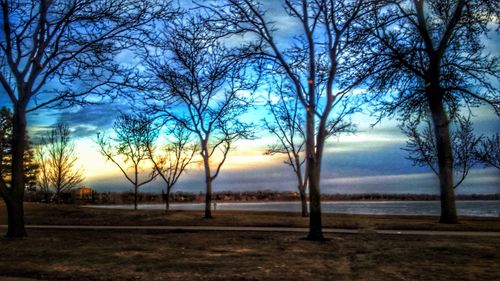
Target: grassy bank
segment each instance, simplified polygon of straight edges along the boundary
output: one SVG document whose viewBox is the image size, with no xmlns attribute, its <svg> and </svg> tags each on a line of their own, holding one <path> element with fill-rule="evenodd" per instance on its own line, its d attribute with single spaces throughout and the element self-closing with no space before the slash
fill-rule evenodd
<svg viewBox="0 0 500 281">
<path fill-rule="evenodd" d="M 210 220 L 202 219 L 203 211 L 174 211 L 167 215 L 161 210 L 120 210 L 87 208 L 71 205 L 55 205 L 28 203 L 25 206 L 26 224 L 72 225 L 204 225 L 227 226 L 246 226 L 307 227 L 309 222 L 307 218 L 302 218 L 299 214 L 293 213 L 234 211 L 218 211 L 214 213 L 215 218 Z M 324 227 L 332 228 L 383 229 L 395 229 L 408 230 L 412 229 L 423 230 L 454 230 L 477 231 L 500 231 L 500 218 L 479 218 L 465 217 L 460 219 L 460 223 L 456 225 L 445 225 L 437 223 L 439 217 L 431 216 L 390 216 L 323 214 L 323 221 Z M 6 211 L 4 205 L 0 205 L 0 224 L 6 224 Z"/>
</svg>

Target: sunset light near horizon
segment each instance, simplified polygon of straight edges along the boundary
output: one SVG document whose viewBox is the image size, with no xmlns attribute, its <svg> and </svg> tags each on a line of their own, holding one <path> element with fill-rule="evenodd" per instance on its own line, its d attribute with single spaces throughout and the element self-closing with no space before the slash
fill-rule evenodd
<svg viewBox="0 0 500 281">
<path fill-rule="evenodd" d="M 365 114 L 357 114 L 353 121 L 359 126 L 355 134 L 346 134 L 328 141 L 325 151 L 325 165 L 322 172 L 324 181 L 323 192 L 332 194 L 337 193 L 407 193 L 411 192 L 437 194 L 438 190 L 434 186 L 437 180 L 436 176 L 426 167 L 414 167 L 406 158 L 407 154 L 403 149 L 408 138 L 399 131 L 396 120 L 385 120 L 372 128 L 375 119 Z M 119 111 L 111 105 L 112 110 L 106 109 L 107 105 L 86 106 L 75 113 L 54 111 L 46 114 L 52 118 L 33 118 L 31 130 L 35 136 L 39 134 L 58 120 L 68 123 L 73 132 L 80 165 L 85 171 L 85 180 L 82 184 L 100 191 L 127 191 L 132 189 L 115 165 L 107 160 L 99 153 L 95 140 L 97 131 L 108 131 Z M 251 191 L 262 190 L 295 191 L 296 185 L 291 169 L 283 162 L 286 158 L 282 155 L 263 155 L 268 146 L 277 141 L 258 125 L 262 115 L 248 120 L 256 124 L 256 139 L 238 141 L 235 145 L 235 150 L 230 152 L 221 174 L 221 178 L 215 181 L 214 187 L 216 191 Z M 476 167 L 458 190 L 458 194 L 487 194 L 500 192 L 500 175 L 496 169 Z M 176 191 L 198 192 L 203 191 L 203 168 L 199 158 L 196 163 L 190 165 L 186 173 L 179 181 Z M 488 135 L 498 130 L 499 120 L 489 108 L 475 109 L 477 134 Z M 144 191 L 160 193 L 163 187 L 161 181 L 157 180 L 144 187 Z M 80 115 L 89 114 L 81 119 L 91 120 L 84 124 L 76 117 Z M 86 135 L 79 136 L 81 128 L 86 128 Z M 256 110 L 261 114 L 265 110 Z"/>
</svg>

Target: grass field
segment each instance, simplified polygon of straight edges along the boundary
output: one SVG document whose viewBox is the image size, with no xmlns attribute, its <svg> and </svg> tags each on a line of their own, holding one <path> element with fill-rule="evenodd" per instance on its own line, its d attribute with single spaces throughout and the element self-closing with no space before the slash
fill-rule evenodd
<svg viewBox="0 0 500 281">
<path fill-rule="evenodd" d="M 0 276 L 25 277 L 47 280 L 500 280 L 500 237 L 468 237 L 379 235 L 366 230 L 359 234 L 329 234 L 326 242 L 313 242 L 301 239 L 305 234 L 293 233 L 224 232 L 118 230 L 109 231 L 97 230 L 30 230 L 26 239 L 15 241 L 0 240 Z M 307 226 L 307 220 L 288 213 L 215 212 L 216 218 L 211 220 L 201 219 L 201 212 L 175 212 L 166 217 L 162 211 L 138 211 L 87 209 L 72 206 L 59 206 L 27 204 L 26 215 L 28 224 L 136 225 L 168 225 Z M 479 219 L 463 219 L 461 224 L 454 226 L 442 226 L 436 223 L 437 217 L 391 217 L 328 215 L 324 218 L 326 226 L 371 229 L 405 228 L 410 229 L 499 230 L 499 218 Z M 5 222 L 5 210 L 0 206 L 0 219 Z"/>
</svg>

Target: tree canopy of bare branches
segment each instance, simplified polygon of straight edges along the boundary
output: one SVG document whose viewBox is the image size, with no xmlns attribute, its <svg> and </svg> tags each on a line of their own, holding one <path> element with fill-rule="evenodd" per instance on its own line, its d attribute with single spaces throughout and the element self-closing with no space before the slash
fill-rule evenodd
<svg viewBox="0 0 500 281">
<path fill-rule="evenodd" d="M 269 93 L 267 101 L 268 110 L 272 113 L 270 119 L 263 118 L 263 125 L 277 140 L 276 144 L 269 145 L 265 153 L 267 155 L 284 154 L 286 157 L 285 164 L 291 167 L 297 180 L 297 186 L 301 199 L 302 217 L 308 217 L 308 212 L 306 191 L 307 185 L 307 177 L 303 167 L 305 162 L 304 151 L 305 153 L 305 132 L 304 127 L 305 123 L 300 109 L 301 105 L 297 98 L 286 89 L 283 83 L 277 83 L 276 94 Z"/>
<path fill-rule="evenodd" d="M 487 166 L 490 166 L 495 168 L 500 169 L 500 136 L 498 133 L 489 137 L 483 137 L 480 142 L 476 154 L 477 159 L 483 164 Z"/>
<path fill-rule="evenodd" d="M 451 140 L 454 152 L 453 157 L 454 161 L 453 165 L 455 172 L 455 183 L 453 187 L 455 189 L 463 182 L 469 173 L 470 169 L 480 163 L 480 159 L 476 155 L 483 137 L 474 135 L 473 129 L 473 125 L 469 118 L 457 117 L 455 120 L 455 128 L 451 132 Z M 426 166 L 430 168 L 434 174 L 439 177 L 438 163 L 435 138 L 433 133 L 431 121 L 426 121 L 423 128 L 419 130 L 419 122 L 407 123 L 402 129 L 405 134 L 409 137 L 405 150 L 410 154 L 407 159 L 411 160 L 414 165 L 421 166 Z"/>
<path fill-rule="evenodd" d="M 133 185 L 134 197 L 134 210 L 138 209 L 138 191 L 140 187 L 153 181 L 157 175 L 155 167 L 150 162 L 150 150 L 157 138 L 157 133 L 154 129 L 152 120 L 143 114 L 128 114 L 122 113 L 115 122 L 113 128 L 115 136 L 109 138 L 103 134 L 98 134 L 97 141 L 100 153 L 117 166 L 125 178 Z M 140 177 L 141 171 L 147 176 Z M 127 171 L 132 170 L 132 175 Z"/>
<path fill-rule="evenodd" d="M 299 1 L 285 0 L 282 7 L 291 20 L 285 24 L 296 23 L 296 28 L 289 42 L 281 42 L 276 34 L 284 27 L 275 22 L 267 13 L 263 2 L 248 0 L 226 0 L 221 5 L 205 7 L 216 15 L 212 20 L 226 35 L 236 39 L 238 35 L 247 34 L 256 39 L 247 46 L 247 54 L 264 62 L 264 69 L 286 76 L 305 112 L 306 156 L 306 166 L 310 199 L 310 229 L 308 238 L 314 240 L 323 240 L 321 217 L 320 190 L 320 175 L 322 159 L 326 138 L 347 125 L 349 115 L 358 110 L 358 104 L 351 99 L 353 89 L 361 84 L 365 78 L 362 74 L 347 68 L 345 63 L 359 59 L 355 43 L 358 37 L 354 23 L 367 14 L 367 9 L 370 5 L 368 1 L 341 1 L 329 0 L 309 1 L 303 0 Z"/>
<path fill-rule="evenodd" d="M 371 16 L 365 21 L 364 26 L 371 32 L 363 41 L 367 59 L 370 63 L 363 65 L 370 70 L 372 76 L 369 88 L 374 92 L 378 107 L 374 110 L 382 116 L 392 116 L 397 113 L 403 121 L 420 120 L 428 117 L 432 122 L 440 182 L 441 204 L 441 223 L 457 223 L 453 177 L 453 145 L 448 124 L 459 114 L 461 109 L 482 104 L 490 105 L 500 114 L 500 91 L 495 85 L 500 77 L 500 69 L 499 58 L 485 52 L 483 37 L 498 22 L 500 11 L 495 1 L 469 0 L 399 0 L 397 1 L 378 1 L 373 7 Z"/>
<path fill-rule="evenodd" d="M 124 67 L 113 58 L 136 39 L 136 29 L 169 12 L 168 1 L 96 0 L 64 1 L 60 0 L 20 1 L 1 0 L 0 5 L 2 16 L 0 42 L 0 84 L 13 109 L 12 181 L 10 187 L 0 180 L 0 189 L 8 211 L 8 225 L 7 236 L 11 238 L 25 237 L 23 202 L 24 179 L 23 170 L 24 141 L 26 134 L 26 114 L 41 108 L 51 106 L 67 106 L 99 101 L 130 80 L 130 75 L 118 75 Z"/>
<path fill-rule="evenodd" d="M 82 168 L 77 166 L 77 158 L 74 144 L 71 140 L 71 133 L 67 125 L 59 123 L 42 138 L 37 151 L 37 155 L 38 164 L 40 168 L 39 181 L 42 190 L 47 192 L 53 190 L 55 194 L 55 202 L 61 203 L 61 194 L 69 192 L 84 180 Z"/>
<path fill-rule="evenodd" d="M 192 133 L 186 129 L 183 125 L 176 123 L 168 130 L 169 132 L 167 136 L 167 144 L 159 148 L 155 149 L 151 144 L 147 147 L 150 159 L 151 159 L 158 174 L 163 180 L 165 184 L 165 196 L 166 212 L 169 211 L 170 194 L 172 189 L 186 169 L 188 165 L 193 163 L 193 159 L 195 155 L 199 150 L 198 146 L 192 137 Z"/>
<path fill-rule="evenodd" d="M 246 66 L 239 54 L 219 41 L 206 27 L 206 20 L 199 16 L 188 16 L 170 25 L 163 25 L 152 44 L 157 47 L 156 51 L 147 53 L 144 58 L 153 83 L 158 84 L 163 91 L 154 91 L 148 97 L 154 111 L 161 117 L 179 124 L 194 135 L 198 140 L 205 173 L 206 191 L 205 218 L 211 218 L 212 183 L 220 173 L 234 142 L 251 136 L 251 129 L 249 125 L 240 121 L 240 116 L 247 111 L 249 105 L 248 100 L 248 94 L 254 86 L 247 75 Z"/>
</svg>

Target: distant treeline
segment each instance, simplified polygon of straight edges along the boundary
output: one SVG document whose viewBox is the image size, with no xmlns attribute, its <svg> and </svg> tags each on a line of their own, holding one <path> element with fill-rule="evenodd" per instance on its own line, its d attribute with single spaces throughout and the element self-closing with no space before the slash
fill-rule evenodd
<svg viewBox="0 0 500 281">
<path fill-rule="evenodd" d="M 300 201 L 300 196 L 298 192 L 257 191 L 236 192 L 228 191 L 222 192 L 215 192 L 212 199 L 218 202 L 250 202 L 273 201 Z M 439 195 L 429 194 L 392 194 L 370 193 L 368 194 L 323 194 L 321 200 L 324 201 L 430 201 L 439 200 Z M 62 202 L 70 204 L 83 204 L 87 203 L 96 204 L 132 204 L 134 201 L 134 192 L 92 192 L 79 197 L 77 193 L 69 193 L 62 196 Z M 205 199 L 205 193 L 179 192 L 175 192 L 170 195 L 170 202 L 179 203 L 203 203 Z M 140 203 L 145 204 L 163 203 L 165 199 L 165 194 L 149 193 L 138 193 L 138 199 Z M 457 200 L 500 200 L 500 193 L 495 194 L 481 194 L 457 195 Z M 25 196 L 25 201 L 30 202 L 51 202 L 50 195 L 32 192 L 27 192 Z"/>
</svg>

